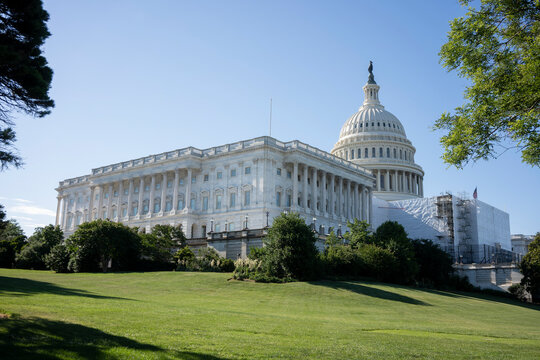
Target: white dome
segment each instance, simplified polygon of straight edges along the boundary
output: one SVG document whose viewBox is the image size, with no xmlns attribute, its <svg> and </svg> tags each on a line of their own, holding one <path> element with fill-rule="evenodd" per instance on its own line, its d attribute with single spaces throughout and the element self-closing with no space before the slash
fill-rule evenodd
<svg viewBox="0 0 540 360">
<path fill-rule="evenodd" d="M 423 196 L 423 179 L 424 173 L 421 167 L 414 162 L 415 148 L 407 137 L 403 126 L 396 116 L 385 110 L 379 99 L 379 86 L 375 81 L 370 64 L 370 75 L 367 83 L 363 88 L 365 95 L 364 102 L 357 112 L 350 117 L 342 127 L 339 138 L 331 152 L 332 154 L 357 164 L 371 171 L 375 177 L 374 192 L 375 196 L 387 200 L 398 200 Z"/>
<path fill-rule="evenodd" d="M 406 138 L 406 134 L 400 121 L 391 113 L 385 110 L 382 105 L 363 105 L 360 109 L 347 120 L 343 126 L 340 133 L 340 140 L 341 140 L 351 135 L 356 135 L 364 133 L 374 133 L 379 132 L 383 135 L 396 135 L 398 134 Z"/>
</svg>

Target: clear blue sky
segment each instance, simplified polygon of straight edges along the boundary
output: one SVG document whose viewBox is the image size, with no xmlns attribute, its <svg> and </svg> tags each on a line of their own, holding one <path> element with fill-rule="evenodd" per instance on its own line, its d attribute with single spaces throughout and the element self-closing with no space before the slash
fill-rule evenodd
<svg viewBox="0 0 540 360">
<path fill-rule="evenodd" d="M 463 102 L 463 91 L 467 82 L 442 68 L 437 55 L 449 29 L 449 20 L 465 13 L 457 1 L 281 1 L 50 1 L 44 4 L 51 18 L 48 24 L 52 36 L 46 41 L 45 54 L 55 73 L 50 94 L 57 104 L 51 115 L 39 120 L 18 114 L 15 118 L 19 150 L 26 163 L 23 169 L 6 171 L 0 174 L 0 203 L 6 205 L 9 217 L 16 217 L 29 235 L 35 226 L 53 223 L 56 209 L 56 188 L 60 180 L 90 173 L 92 168 L 188 146 L 204 148 L 268 134 L 269 99 L 273 98 L 273 136 L 284 141 L 297 139 L 330 152 L 342 125 L 361 105 L 369 60 L 373 60 L 375 79 L 381 87 L 380 98 L 385 107 L 402 121 L 409 138 L 417 149 L 416 160 L 425 170 L 424 196 L 434 196 L 446 191 L 471 194 L 477 185 L 479 199 L 510 213 L 511 233 L 531 234 L 539 231 L 540 170 L 522 164 L 518 153 L 508 152 L 498 159 L 471 165 L 461 171 L 443 165 L 438 137 L 430 128 L 443 111 L 451 111 Z"/>
</svg>

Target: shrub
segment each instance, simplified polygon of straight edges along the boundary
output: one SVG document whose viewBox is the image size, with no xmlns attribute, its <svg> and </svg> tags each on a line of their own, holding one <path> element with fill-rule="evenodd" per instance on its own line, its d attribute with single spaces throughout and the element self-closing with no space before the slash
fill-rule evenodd
<svg viewBox="0 0 540 360">
<path fill-rule="evenodd" d="M 22 229 L 15 220 L 3 221 L 0 218 L 0 267 L 12 268 L 15 263 L 16 254 L 20 251 L 25 244 L 26 238 Z M 0 206 L 0 214 L 1 212 L 1 204 Z"/>
<path fill-rule="evenodd" d="M 263 247 L 260 248 L 256 247 L 250 247 L 248 258 L 253 259 L 261 259 L 264 255 L 266 251 L 267 250 Z"/>
<path fill-rule="evenodd" d="M 512 284 L 508 289 L 509 293 L 511 294 L 517 299 L 521 301 L 527 301 L 527 294 L 526 290 L 524 286 L 520 284 Z"/>
<path fill-rule="evenodd" d="M 234 263 L 235 268 L 233 274 L 233 278 L 239 280 L 249 279 L 254 278 L 257 272 L 259 272 L 261 265 L 261 261 L 256 259 L 251 259 L 237 259 Z"/>
<path fill-rule="evenodd" d="M 522 278 L 521 283 L 531 295 L 533 302 L 540 302 L 540 233 L 537 233 L 533 241 L 529 245 L 528 252 L 523 258 L 520 264 L 520 270 L 524 277 Z"/>
<path fill-rule="evenodd" d="M 208 247 L 197 250 L 197 257 L 189 249 L 187 250 L 182 249 L 175 255 L 178 259 L 178 263 L 177 270 L 182 271 L 220 272 L 230 272 L 234 270 L 234 261 L 220 257 L 218 252 L 214 248 Z"/>
<path fill-rule="evenodd" d="M 359 247 L 358 251 L 361 261 L 365 264 L 366 274 L 380 281 L 393 282 L 400 278 L 398 273 L 399 269 L 399 262 L 395 255 L 390 250 L 379 247 L 373 244 L 364 244 Z"/>
<path fill-rule="evenodd" d="M 354 219 L 354 222 L 348 222 L 347 225 L 349 227 L 349 231 L 343 235 L 351 247 L 356 248 L 360 247 L 363 244 L 369 244 L 373 243 L 373 235 L 369 229 L 370 225 L 365 221 L 359 221 L 358 219 Z"/>
<path fill-rule="evenodd" d="M 48 225 L 42 228 L 37 228 L 32 236 L 29 237 L 27 243 L 16 257 L 16 266 L 19 268 L 33 269 L 42 270 L 47 268 L 45 261 L 45 257 L 51 250 L 55 246 L 62 243 L 63 239 L 63 232 L 59 226 Z"/>
<path fill-rule="evenodd" d="M 321 257 L 326 275 L 348 277 L 357 277 L 366 274 L 365 264 L 362 260 L 358 251 L 347 245 L 338 245 L 327 248 Z"/>
<path fill-rule="evenodd" d="M 48 268 L 58 273 L 64 273 L 69 272 L 68 267 L 69 262 L 70 258 L 70 254 L 66 246 L 62 244 L 58 244 L 51 249 L 50 253 L 45 256 L 45 263 Z"/>
<path fill-rule="evenodd" d="M 417 283 L 423 286 L 433 286 L 437 287 L 448 283 L 450 275 L 453 271 L 452 264 L 452 260 L 451 256 L 430 240 L 422 239 L 417 240 L 413 240 L 412 243 L 416 260 L 418 264 L 418 272 L 416 276 Z"/>
<path fill-rule="evenodd" d="M 265 240 L 265 248 L 264 253 L 261 258 L 261 271 L 265 278 L 270 279 L 274 278 L 288 280 L 294 279 L 299 280 L 308 280 L 316 278 L 319 274 L 319 269 L 318 252 L 315 246 L 316 238 L 311 230 L 299 216 L 296 212 L 287 214 L 284 213 L 275 218 L 272 226 L 269 230 L 268 234 Z"/>
<path fill-rule="evenodd" d="M 222 258 L 221 260 L 220 258 L 220 263 L 219 265 L 222 272 L 233 272 L 235 269 L 235 265 L 233 260 L 231 259 Z"/>
<path fill-rule="evenodd" d="M 111 269 L 122 271 L 136 270 L 138 265 L 141 252 L 141 239 L 136 229 L 131 229 L 124 225 L 106 220 L 97 220 L 79 225 L 78 229 L 66 240 L 66 244 L 69 250 L 72 254 L 68 267 L 71 271 L 80 272 L 92 272 L 101 271 L 106 272 L 111 264 Z"/>
</svg>

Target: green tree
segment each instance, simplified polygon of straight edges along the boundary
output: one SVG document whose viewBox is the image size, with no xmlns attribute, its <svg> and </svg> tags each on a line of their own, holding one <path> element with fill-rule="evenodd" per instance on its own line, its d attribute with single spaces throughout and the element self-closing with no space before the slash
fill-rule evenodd
<svg viewBox="0 0 540 360">
<path fill-rule="evenodd" d="M 151 233 L 147 234 L 140 234 L 142 246 L 142 255 L 154 261 L 160 263 L 171 263 L 173 259 L 173 249 L 187 246 L 186 245 L 186 239 L 183 233 L 181 226 L 164 225 L 158 224 L 153 227 Z"/>
<path fill-rule="evenodd" d="M 403 226 L 394 221 L 386 221 L 379 226 L 373 235 L 373 241 L 376 246 L 390 251 L 398 260 L 398 271 L 396 277 L 393 282 L 408 283 L 412 282 L 418 270 L 418 266 L 415 259 L 414 250 L 412 243 L 408 238 L 407 234 Z"/>
<path fill-rule="evenodd" d="M 442 46 L 440 53 L 441 62 L 449 71 L 457 70 L 459 75 L 470 80 L 471 84 L 465 91 L 466 104 L 456 108 L 454 114 L 444 113 L 436 122 L 434 128 L 445 132 L 440 141 L 444 148 L 443 161 L 460 169 L 469 162 L 496 157 L 509 148 L 515 148 L 521 152 L 523 161 L 534 166 L 540 166 L 540 75 L 540 4 L 539 0 L 482 0 L 479 9 L 469 8 L 466 16 L 452 20 L 447 43 Z M 469 5 L 470 0 L 459 0 L 465 6 Z M 501 145 L 500 150 L 494 146 Z"/>
<path fill-rule="evenodd" d="M 412 240 L 415 257 L 418 264 L 418 272 L 416 276 L 417 281 L 422 285 L 435 286 L 440 286 L 448 283 L 450 275 L 453 271 L 452 264 L 452 260 L 451 256 L 430 240 L 424 239 Z"/>
<path fill-rule="evenodd" d="M 47 62 L 40 49 L 46 38 L 50 36 L 46 23 L 49 18 L 48 13 L 43 9 L 42 0 L 2 0 L 0 4 L 0 143 L 0 171 L 11 165 L 18 167 L 23 163 L 13 146 L 16 139 L 10 116 L 11 111 L 21 111 L 33 116 L 42 117 L 50 113 L 50 109 L 55 106 L 53 100 L 49 98 L 48 93 L 52 79 L 53 71 L 47 66 Z"/>
<path fill-rule="evenodd" d="M 368 244 L 373 242 L 373 239 L 369 224 L 365 220 L 360 221 L 355 218 L 353 223 L 347 221 L 347 226 L 349 227 L 349 231 L 344 234 L 344 238 L 348 241 L 349 245 L 354 248 L 358 248 L 362 244 Z"/>
<path fill-rule="evenodd" d="M 28 238 L 27 244 L 22 249 L 16 256 L 16 266 L 19 268 L 33 269 L 42 270 L 47 268 L 45 262 L 45 257 L 51 250 L 55 246 L 62 243 L 64 235 L 59 226 L 47 225 L 48 226 L 36 228 L 34 234 Z"/>
<path fill-rule="evenodd" d="M 523 276 L 521 283 L 532 296 L 534 302 L 540 302 L 540 232 L 535 235 L 534 240 L 529 245 L 527 254 L 523 258 L 520 264 L 520 270 Z"/>
<path fill-rule="evenodd" d="M 53 247 L 49 253 L 44 257 L 45 264 L 47 268 L 52 270 L 58 273 L 62 273 L 69 272 L 68 267 L 71 254 L 69 252 L 67 247 L 63 244 L 58 244 Z"/>
<path fill-rule="evenodd" d="M 261 259 L 262 263 L 261 268 L 267 279 L 298 280 L 306 280 L 315 278 L 318 270 L 318 252 L 315 246 L 316 239 L 314 234 L 309 227 L 297 213 L 292 213 L 286 214 L 284 213 L 274 219 L 272 227 L 269 229 L 268 234 L 264 241 L 266 247 Z"/>
<path fill-rule="evenodd" d="M 94 221 L 81 224 L 74 233 L 66 240 L 66 244 L 71 254 L 69 266 L 69 270 L 76 272 L 88 272 L 107 271 L 110 263 L 113 270 L 136 270 L 141 252 L 141 241 L 136 229 L 132 229 L 122 224 L 116 223 L 106 220 L 99 219 Z"/>
<path fill-rule="evenodd" d="M 336 235 L 332 229 L 331 231 L 327 236 L 326 240 L 325 241 L 325 249 L 327 250 L 330 248 L 340 245 L 342 242 L 342 240 L 336 236 Z"/>
<path fill-rule="evenodd" d="M 2 221 L 0 224 L 0 267 L 10 268 L 14 267 L 16 255 L 26 243 L 26 237 L 22 229 L 14 219 L 9 221 Z"/>
</svg>

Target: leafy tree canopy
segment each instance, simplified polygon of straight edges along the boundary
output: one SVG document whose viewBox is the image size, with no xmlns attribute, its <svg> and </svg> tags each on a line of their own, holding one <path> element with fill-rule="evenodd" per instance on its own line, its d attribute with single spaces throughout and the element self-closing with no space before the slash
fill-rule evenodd
<svg viewBox="0 0 540 360">
<path fill-rule="evenodd" d="M 373 242 L 372 234 L 370 228 L 369 230 L 370 225 L 364 220 L 360 221 L 358 219 L 354 219 L 354 223 L 348 222 L 347 225 L 349 228 L 348 232 L 344 234 L 345 239 L 347 240 L 350 246 L 354 248 L 358 248 L 362 244 L 368 244 Z"/>
<path fill-rule="evenodd" d="M 20 251 L 25 244 L 26 238 L 22 229 L 15 220 L 5 221 L 0 221 L 0 267 L 10 268 L 14 266 L 16 254 Z"/>
<path fill-rule="evenodd" d="M 536 0 L 482 0 L 479 9 L 469 7 L 466 16 L 452 20 L 447 43 L 443 45 L 439 54 L 443 66 L 450 70 L 456 70 L 460 76 L 468 79 L 472 82 L 465 92 L 466 103 L 456 109 L 454 114 L 444 113 L 436 122 L 434 128 L 445 132 L 441 139 L 444 150 L 443 159 L 447 164 L 462 168 L 469 162 L 496 157 L 509 148 L 515 148 L 522 152 L 522 161 L 533 166 L 540 166 L 540 2 Z M 471 0 L 460 0 L 463 6 L 468 6 Z M 499 144 L 502 150 L 494 147 Z"/>
<path fill-rule="evenodd" d="M 46 269 L 45 257 L 51 250 L 55 246 L 63 242 L 63 232 L 59 226 L 48 225 L 46 226 L 37 228 L 32 236 L 29 237 L 27 243 L 16 257 L 16 264 L 18 268 Z"/>
<path fill-rule="evenodd" d="M 0 171 L 11 165 L 17 167 L 22 164 L 21 158 L 17 155 L 13 146 L 15 139 L 15 133 L 11 126 L 10 114 L 13 110 L 21 111 L 33 116 L 42 117 L 50 113 L 50 109 L 55 105 L 48 95 L 53 73 L 51 69 L 47 66 L 47 62 L 40 49 L 46 38 L 50 36 L 46 23 L 49 18 L 48 13 L 43 9 L 42 0 L 1 0 L 0 5 Z"/>
<path fill-rule="evenodd" d="M 540 233 L 537 233 L 533 241 L 529 245 L 528 252 L 523 258 L 520 264 L 520 270 L 524 277 L 522 278 L 521 283 L 532 296 L 533 297 L 533 301 L 540 302 Z"/>
</svg>

